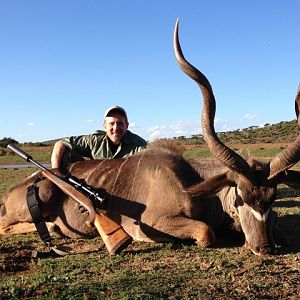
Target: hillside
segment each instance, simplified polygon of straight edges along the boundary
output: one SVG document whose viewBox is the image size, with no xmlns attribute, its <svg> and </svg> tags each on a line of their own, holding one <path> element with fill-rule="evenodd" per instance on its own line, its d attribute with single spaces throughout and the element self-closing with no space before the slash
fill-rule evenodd
<svg viewBox="0 0 300 300">
<path fill-rule="evenodd" d="M 295 119 L 292 121 L 283 121 L 279 123 L 275 124 L 265 124 L 264 127 L 252 126 L 244 129 L 225 132 L 221 132 L 217 133 L 218 137 L 226 144 L 245 144 L 278 143 L 289 143 L 295 140 L 299 133 L 299 129 Z M 186 144 L 204 144 L 203 135 L 195 135 L 188 138 L 182 136 L 174 139 L 184 142 Z"/>
</svg>

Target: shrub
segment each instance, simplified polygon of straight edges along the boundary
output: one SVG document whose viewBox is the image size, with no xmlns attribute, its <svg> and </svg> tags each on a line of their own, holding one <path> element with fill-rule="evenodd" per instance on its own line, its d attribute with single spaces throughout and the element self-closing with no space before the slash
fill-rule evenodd
<svg viewBox="0 0 300 300">
<path fill-rule="evenodd" d="M 0 147 L 2 147 L 6 148 L 8 144 L 12 143 L 15 144 L 19 144 L 18 141 L 15 140 L 15 139 L 8 137 L 4 137 L 4 138 L 0 140 Z"/>
</svg>

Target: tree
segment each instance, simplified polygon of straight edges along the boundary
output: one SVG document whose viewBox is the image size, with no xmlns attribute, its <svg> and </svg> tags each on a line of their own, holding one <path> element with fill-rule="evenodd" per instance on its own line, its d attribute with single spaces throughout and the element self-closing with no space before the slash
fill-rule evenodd
<svg viewBox="0 0 300 300">
<path fill-rule="evenodd" d="M 8 137 L 4 137 L 4 138 L 0 140 L 0 147 L 7 147 L 7 145 L 11 143 L 18 144 L 19 144 L 19 142 L 12 138 Z"/>
</svg>

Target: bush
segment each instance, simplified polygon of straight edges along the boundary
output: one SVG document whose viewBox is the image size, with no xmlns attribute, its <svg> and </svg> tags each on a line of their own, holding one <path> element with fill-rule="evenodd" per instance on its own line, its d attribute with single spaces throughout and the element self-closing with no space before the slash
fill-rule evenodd
<svg viewBox="0 0 300 300">
<path fill-rule="evenodd" d="M 12 143 L 14 144 L 18 144 L 20 143 L 12 138 L 8 137 L 4 137 L 4 138 L 0 140 L 0 147 L 2 147 L 6 148 L 8 144 Z"/>
</svg>

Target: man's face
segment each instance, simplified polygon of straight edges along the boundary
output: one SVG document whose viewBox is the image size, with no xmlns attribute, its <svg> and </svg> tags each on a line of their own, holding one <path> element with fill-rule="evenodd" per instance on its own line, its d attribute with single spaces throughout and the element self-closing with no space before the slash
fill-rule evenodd
<svg viewBox="0 0 300 300">
<path fill-rule="evenodd" d="M 108 138 L 110 139 L 112 143 L 116 144 L 120 144 L 127 130 L 128 126 L 128 124 L 125 117 L 121 114 L 117 112 L 114 112 L 107 116 L 104 121 L 104 125 L 103 125 L 106 131 Z"/>
</svg>

